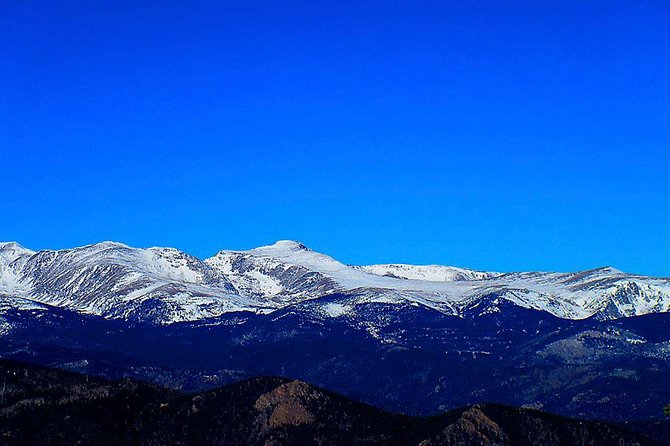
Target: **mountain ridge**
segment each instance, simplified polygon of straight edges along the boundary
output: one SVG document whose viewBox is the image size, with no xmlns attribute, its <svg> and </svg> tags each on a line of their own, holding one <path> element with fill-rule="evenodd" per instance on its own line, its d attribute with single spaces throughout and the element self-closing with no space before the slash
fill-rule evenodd
<svg viewBox="0 0 670 446">
<path fill-rule="evenodd" d="M 461 315 L 486 297 L 495 294 L 498 302 L 506 301 L 518 306 L 544 311 L 565 319 L 584 319 L 592 316 L 608 319 L 668 311 L 670 307 L 670 279 L 649 277 L 625 273 L 612 267 L 604 267 L 570 273 L 522 272 L 501 273 L 438 265 L 387 264 L 355 266 L 347 265 L 295 241 L 281 240 L 276 243 L 244 251 L 222 250 L 203 260 L 174 248 L 162 247 L 134 248 L 122 243 L 108 241 L 71 249 L 32 251 L 14 242 L 0 243 L 0 296 L 24 299 L 106 317 L 151 321 L 162 324 L 216 317 L 232 311 L 271 312 L 302 301 L 317 299 L 335 292 L 347 292 L 364 295 L 367 302 L 423 305 L 451 315 Z"/>
</svg>

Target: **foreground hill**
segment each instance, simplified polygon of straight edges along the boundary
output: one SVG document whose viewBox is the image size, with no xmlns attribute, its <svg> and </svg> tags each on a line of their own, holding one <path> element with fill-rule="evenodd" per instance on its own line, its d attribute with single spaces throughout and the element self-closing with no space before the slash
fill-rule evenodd
<svg viewBox="0 0 670 446">
<path fill-rule="evenodd" d="M 0 399 L 0 434 L 3 444 L 109 444 L 200 445 L 207 444 L 272 445 L 349 445 L 353 444 L 404 445 L 557 445 L 574 444 L 631 446 L 657 444 L 645 436 L 633 433 L 614 424 L 564 418 L 532 410 L 485 404 L 460 409 L 435 417 L 417 418 L 385 412 L 302 382 L 276 378 L 255 378 L 203 393 L 187 394 L 131 380 L 109 381 L 7 361 L 0 360 L 0 377 L 3 381 Z"/>
</svg>

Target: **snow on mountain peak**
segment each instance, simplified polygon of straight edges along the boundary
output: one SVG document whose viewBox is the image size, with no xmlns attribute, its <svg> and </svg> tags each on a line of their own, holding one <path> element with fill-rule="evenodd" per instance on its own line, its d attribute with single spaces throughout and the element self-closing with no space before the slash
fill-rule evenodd
<svg viewBox="0 0 670 446">
<path fill-rule="evenodd" d="M 275 252 L 281 252 L 312 251 L 307 246 L 300 242 L 291 240 L 277 240 L 274 244 L 258 247 L 250 250 L 260 252 L 260 251 Z"/>
<path fill-rule="evenodd" d="M 11 242 L 4 242 L 0 243 L 0 256 L 6 263 L 10 263 L 23 256 L 29 256 L 34 254 L 36 252 L 23 247 L 18 243 L 13 241 Z"/>
<path fill-rule="evenodd" d="M 624 272 L 614 267 L 610 266 L 605 266 L 603 267 L 597 268 L 593 271 L 598 271 L 604 274 L 612 275 L 613 274 L 619 275 L 622 274 L 627 274 Z"/>
<path fill-rule="evenodd" d="M 18 271 L 22 268 L 25 263 L 35 252 L 27 249 L 15 242 L 0 243 L 0 295 L 12 295 L 24 293 L 30 289 L 30 285 L 22 282 L 19 276 Z"/>
<path fill-rule="evenodd" d="M 0 242 L 0 250 L 11 249 L 26 249 L 17 242 L 15 241 L 9 241 L 11 242 Z"/>
<path fill-rule="evenodd" d="M 72 248 L 75 249 L 82 249 L 93 250 L 97 251 L 109 249 L 131 249 L 130 246 L 120 242 L 108 241 L 103 241 L 97 243 L 86 245 L 80 248 Z"/>
</svg>

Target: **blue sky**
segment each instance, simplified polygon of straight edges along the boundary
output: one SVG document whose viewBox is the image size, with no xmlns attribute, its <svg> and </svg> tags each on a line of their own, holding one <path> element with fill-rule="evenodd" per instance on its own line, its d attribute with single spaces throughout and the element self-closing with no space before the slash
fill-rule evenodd
<svg viewBox="0 0 670 446">
<path fill-rule="evenodd" d="M 136 246 L 168 245 L 205 257 L 223 248 L 244 249 L 282 239 L 296 239 L 348 263 L 383 262 L 439 263 L 495 270 L 574 270 L 610 264 L 631 272 L 670 276 L 670 80 L 670 8 L 665 1 L 514 1 L 356 2 L 202 1 L 198 2 L 86 1 L 44 2 L 8 0 L 0 5 L 0 156 L 2 203 L 0 239 L 15 240 L 34 249 L 71 247 L 103 240 L 117 240 Z"/>
</svg>

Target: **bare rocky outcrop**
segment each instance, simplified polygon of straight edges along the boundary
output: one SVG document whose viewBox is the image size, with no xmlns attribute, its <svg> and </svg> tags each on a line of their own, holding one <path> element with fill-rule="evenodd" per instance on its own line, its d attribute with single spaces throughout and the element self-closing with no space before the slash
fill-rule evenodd
<svg viewBox="0 0 670 446">
<path fill-rule="evenodd" d="M 297 426 L 314 422 L 315 416 L 309 406 L 321 396 L 312 386 L 300 381 L 294 381 L 280 385 L 271 391 L 260 396 L 254 404 L 254 408 L 260 412 L 257 419 L 262 433 L 269 431 L 271 429 L 288 426 Z"/>
<path fill-rule="evenodd" d="M 466 445 L 497 446 L 506 446 L 510 445 L 508 437 L 498 424 L 493 421 L 476 406 L 467 410 L 453 423 L 446 428 L 436 437 L 421 442 L 419 446 L 437 446 Z"/>
</svg>

